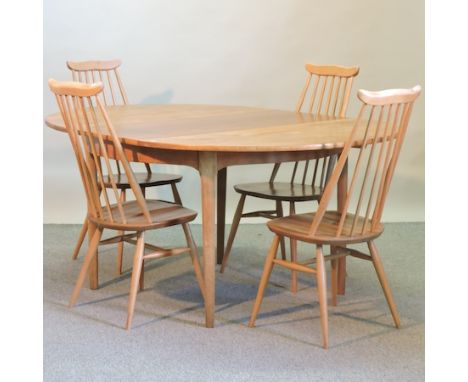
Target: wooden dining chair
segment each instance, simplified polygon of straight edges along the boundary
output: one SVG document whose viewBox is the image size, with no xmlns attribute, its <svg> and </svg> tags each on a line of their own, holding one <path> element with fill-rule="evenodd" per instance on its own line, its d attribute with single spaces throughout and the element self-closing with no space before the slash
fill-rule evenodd
<svg viewBox="0 0 468 382">
<path fill-rule="evenodd" d="M 128 100 L 125 88 L 119 72 L 121 64 L 121 60 L 108 60 L 106 61 L 67 61 L 67 67 L 72 71 L 72 76 L 74 81 L 85 83 L 93 83 L 100 80 L 104 85 L 104 89 L 99 96 L 104 105 L 128 105 Z M 140 186 L 144 195 L 146 188 L 159 186 L 170 185 L 174 199 L 177 203 L 182 204 L 181 198 L 178 192 L 176 184 L 182 180 L 182 176 L 175 174 L 153 173 L 149 164 L 145 163 L 146 172 L 138 172 L 134 173 L 137 182 Z M 125 173 L 122 171 L 118 161 L 116 161 L 113 171 L 115 174 L 116 185 L 119 190 L 122 202 L 126 200 L 126 192 L 130 189 L 130 185 Z M 88 229 L 88 221 L 85 219 L 80 232 L 78 241 L 73 252 L 72 258 L 76 260 Z M 118 257 L 117 270 L 120 275 L 122 272 L 123 246 L 123 241 L 118 244 Z M 113 187 L 107 174 L 104 183 L 107 188 Z"/>
<path fill-rule="evenodd" d="M 92 233 L 90 244 L 70 300 L 70 307 L 74 306 L 79 294 L 89 267 L 96 253 L 104 229 L 133 232 L 126 235 L 136 237 L 136 247 L 133 262 L 126 328 L 130 330 L 138 286 L 143 290 L 143 268 L 145 259 L 161 258 L 186 253 L 190 254 L 198 283 L 204 297 L 204 284 L 196 249 L 188 223 L 194 220 L 197 213 L 175 203 L 150 199 L 146 199 L 125 155 L 120 141 L 107 114 L 105 106 L 100 99 L 103 89 L 103 83 L 87 84 L 72 82 L 59 82 L 51 79 L 48 84 L 55 96 L 72 144 L 78 164 L 87 199 L 88 207 L 87 221 Z M 187 246 L 169 249 L 145 243 L 145 231 L 160 229 L 181 224 L 185 234 Z M 111 159 L 118 161 L 129 184 L 128 191 L 133 194 L 134 200 L 126 201 L 120 197 L 118 185 L 118 176 L 111 171 Z M 151 253 L 145 253 L 145 248 L 151 249 Z M 111 183 L 109 187 L 106 183 L 106 179 Z M 116 238 L 123 239 L 119 233 Z"/>
<path fill-rule="evenodd" d="M 322 194 L 326 183 L 336 160 L 336 155 L 319 157 L 313 160 L 295 162 L 291 173 L 289 182 L 280 182 L 275 180 L 282 163 L 275 163 L 269 181 L 235 185 L 233 189 L 241 195 L 237 206 L 224 254 L 220 271 L 224 272 L 231 252 L 233 243 L 241 218 L 254 217 L 262 217 L 270 219 L 283 216 L 282 202 L 289 203 L 289 214 L 295 214 L 295 203 L 304 201 L 319 200 Z M 306 64 L 307 75 L 305 85 L 300 95 L 296 108 L 297 113 L 303 111 L 304 103 L 308 103 L 305 113 L 313 114 L 315 118 L 345 118 L 353 80 L 359 73 L 359 67 L 346 67 L 334 65 L 321 66 L 321 65 Z M 276 205 L 274 210 L 261 210 L 245 213 L 243 212 L 245 200 L 247 196 L 275 201 Z M 296 272 L 292 270 L 291 281 L 291 292 L 297 292 L 297 277 Z M 297 246 L 294 240 L 290 240 L 290 255 L 293 260 L 297 257 Z M 282 258 L 286 258 L 285 242 L 282 238 L 280 242 Z"/>
<path fill-rule="evenodd" d="M 328 324 L 326 275 L 324 261 L 331 260 L 332 276 L 332 305 L 336 305 L 338 276 L 337 264 L 339 257 L 348 256 L 371 261 L 373 264 L 391 312 L 396 328 L 400 327 L 400 321 L 394 300 L 374 241 L 384 230 L 381 219 L 386 199 L 407 128 L 414 102 L 422 90 L 417 86 L 411 89 L 396 89 L 374 92 L 359 90 L 358 97 L 363 102 L 358 117 L 325 189 L 315 213 L 299 214 L 268 221 L 268 227 L 275 235 L 266 259 L 249 325 L 253 328 L 259 310 L 267 283 L 274 265 L 279 265 L 288 269 L 315 275 L 317 279 L 317 286 L 320 309 L 322 335 L 324 348 L 328 347 Z M 296 259 L 289 261 L 275 258 L 281 237 L 316 244 L 316 257 L 310 260 L 300 262 Z M 329 210 L 329 204 L 353 145 L 357 148 L 357 158 L 351 176 L 343 211 Z M 345 246 L 358 243 L 366 243 L 371 254 L 367 254 Z M 333 255 L 323 256 L 323 245 L 334 246 Z M 310 267 L 315 263 L 316 267 Z"/>
</svg>

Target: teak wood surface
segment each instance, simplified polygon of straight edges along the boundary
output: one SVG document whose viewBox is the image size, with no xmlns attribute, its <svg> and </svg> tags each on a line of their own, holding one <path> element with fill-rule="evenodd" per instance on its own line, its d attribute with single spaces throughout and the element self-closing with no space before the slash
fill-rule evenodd
<svg viewBox="0 0 468 382">
<path fill-rule="evenodd" d="M 205 283 L 205 314 L 207 327 L 214 327 L 216 245 L 216 240 L 223 241 L 218 247 L 218 263 L 222 258 L 224 241 L 226 168 L 232 165 L 285 162 L 309 159 L 342 149 L 354 125 L 354 119 L 335 117 L 316 117 L 312 114 L 249 107 L 206 105 L 128 105 L 107 107 L 108 114 L 116 133 L 121 140 L 124 152 L 129 161 L 152 163 L 161 163 L 191 166 L 199 171 L 201 179 L 203 238 L 203 267 Z M 45 118 L 46 125 L 54 129 L 66 132 L 62 117 L 58 113 Z M 346 193 L 347 173 L 344 169 L 338 183 L 338 201 L 341 205 Z M 98 275 L 93 263 L 90 272 L 90 285 L 96 288 Z M 366 126 L 359 127 L 353 145 L 359 146 Z M 343 293 L 345 272 L 339 272 L 339 293 Z M 216 202 L 218 211 L 218 236 L 215 227 Z"/>
</svg>

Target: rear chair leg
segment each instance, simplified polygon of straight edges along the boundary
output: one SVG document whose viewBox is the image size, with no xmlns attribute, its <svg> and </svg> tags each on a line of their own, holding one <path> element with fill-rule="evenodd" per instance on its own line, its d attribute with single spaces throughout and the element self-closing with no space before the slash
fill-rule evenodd
<svg viewBox="0 0 468 382">
<path fill-rule="evenodd" d="M 281 246 L 281 254 L 282 260 L 286 260 L 286 253 L 284 236 L 282 236 L 280 240 Z M 281 201 L 277 200 L 276 203 L 276 211 L 277 217 L 283 217 L 283 210 Z"/>
<path fill-rule="evenodd" d="M 122 241 L 121 240 L 118 244 L 117 266 L 117 274 L 120 275 L 122 274 L 123 258 L 124 242 Z M 120 200 L 122 203 L 126 201 L 126 190 L 122 188 L 120 196 Z M 123 231 L 119 231 L 118 233 L 119 235 L 123 235 L 126 233 Z"/>
<path fill-rule="evenodd" d="M 223 273 L 227 264 L 231 251 L 233 242 L 241 219 L 246 196 L 245 194 L 241 194 L 240 200 L 239 200 L 233 220 L 226 247 L 223 257 L 220 273 Z"/>
<path fill-rule="evenodd" d="M 204 300 L 205 300 L 205 288 L 203 275 L 198 257 L 198 251 L 191 232 L 190 227 L 188 223 L 182 224 L 188 247 L 190 248 L 190 254 L 196 278 L 201 292 Z"/>
<path fill-rule="evenodd" d="M 78 240 L 75 247 L 72 257 L 73 260 L 77 260 L 75 259 L 77 258 L 82 245 L 88 231 L 88 220 L 86 216 L 84 223 L 83 221 L 83 223 L 80 231 Z"/>
<path fill-rule="evenodd" d="M 144 289 L 144 264 L 145 262 L 143 258 L 142 263 L 142 270 L 140 274 L 139 283 L 139 291 L 143 291 Z M 141 190 L 144 197 L 146 198 L 146 187 L 140 186 Z M 149 168 L 149 164 L 144 164 L 148 166 L 147 168 Z M 143 249 L 143 255 L 144 253 L 144 247 Z"/>
<path fill-rule="evenodd" d="M 280 239 L 279 235 L 275 235 L 273 240 L 268 254 L 265 260 L 264 270 L 263 271 L 260 282 L 259 287 L 248 326 L 250 327 L 254 327 L 256 318 L 260 308 L 263 298 L 264 292 L 272 271 L 274 265 L 273 261 L 276 257 Z"/>
<path fill-rule="evenodd" d="M 338 283 L 338 261 L 338 259 L 331 260 L 331 280 L 332 300 L 332 306 L 337 306 Z"/>
<path fill-rule="evenodd" d="M 73 307 L 75 304 L 81 290 L 84 281 L 86 277 L 87 272 L 92 260 L 96 254 L 99 243 L 102 233 L 102 228 L 95 229 L 88 248 L 88 251 L 85 257 L 84 262 L 81 269 L 79 274 L 73 291 L 69 303 L 69 307 Z"/>
<path fill-rule="evenodd" d="M 140 292 L 144 290 L 144 267 L 145 261 L 143 258 L 142 263 L 142 270 L 140 274 L 139 281 L 139 290 Z"/>
<path fill-rule="evenodd" d="M 182 207 L 182 203 L 181 198 L 176 185 L 175 183 L 170 183 L 175 203 L 181 205 Z"/>
<path fill-rule="evenodd" d="M 384 271 L 383 265 L 374 242 L 369 240 L 368 245 L 372 259 L 372 261 L 385 296 L 393 318 L 396 327 L 400 329 L 400 319 L 398 313 L 388 281 L 386 275 Z"/>
</svg>

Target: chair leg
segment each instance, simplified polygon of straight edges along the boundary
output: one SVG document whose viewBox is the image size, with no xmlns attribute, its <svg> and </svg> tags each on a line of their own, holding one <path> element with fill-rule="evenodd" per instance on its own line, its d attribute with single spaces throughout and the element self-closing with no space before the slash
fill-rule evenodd
<svg viewBox="0 0 468 382">
<path fill-rule="evenodd" d="M 331 260 L 331 280 L 332 300 L 332 306 L 337 306 L 338 283 L 338 261 L 338 259 Z"/>
<path fill-rule="evenodd" d="M 82 245 L 88 231 L 88 220 L 86 216 L 84 223 L 83 221 L 83 223 L 80 231 L 78 240 L 75 247 L 72 257 L 73 260 L 76 260 L 77 258 Z"/>
<path fill-rule="evenodd" d="M 322 332 L 323 347 L 326 349 L 328 346 L 328 319 L 327 296 L 326 272 L 323 253 L 321 245 L 317 245 L 316 251 L 317 269 L 317 286 L 320 309 L 321 326 Z"/>
<path fill-rule="evenodd" d="M 117 274 L 120 275 L 122 274 L 123 258 L 124 242 L 122 241 L 118 243 L 117 266 Z M 125 203 L 126 199 L 126 190 L 122 188 L 120 195 L 120 201 Z M 119 235 L 123 235 L 126 233 L 123 231 L 119 231 L 118 233 Z"/>
<path fill-rule="evenodd" d="M 182 225 L 187 242 L 187 244 L 190 249 L 190 254 L 196 278 L 199 285 L 200 290 L 204 300 L 205 298 L 205 291 L 204 280 L 203 275 L 198 257 L 198 253 L 197 248 L 192 235 L 189 224 L 186 223 Z"/>
<path fill-rule="evenodd" d="M 394 321 L 396 327 L 400 329 L 400 320 L 399 316 L 386 275 L 384 271 L 383 265 L 374 242 L 369 240 L 368 245 L 372 259 L 373 264 L 377 274 L 378 278 L 383 290 Z"/>
<path fill-rule="evenodd" d="M 96 253 L 102 233 L 102 228 L 97 228 L 94 232 L 89 245 L 87 254 L 86 255 L 81 269 L 79 274 L 73 291 L 69 303 L 69 307 L 73 307 L 75 304 L 80 292 L 85 279 L 90 264 Z"/>
<path fill-rule="evenodd" d="M 182 203 L 181 198 L 176 185 L 175 183 L 170 183 L 175 203 L 182 205 Z"/>
<path fill-rule="evenodd" d="M 141 265 L 142 270 L 140 274 L 139 283 L 139 291 L 143 291 L 144 289 L 144 264 L 145 262 L 143 258 L 142 263 L 142 267 Z M 140 186 L 143 196 L 144 197 L 146 198 L 146 187 Z M 143 251 L 144 253 L 144 249 L 143 247 Z"/>
<path fill-rule="evenodd" d="M 248 326 L 250 327 L 254 327 L 256 318 L 260 308 L 263 298 L 264 292 L 272 271 L 274 265 L 273 261 L 276 257 L 280 239 L 279 235 L 275 235 L 273 240 L 268 254 L 265 260 L 265 263 L 262 275 L 260 280 L 259 287 Z"/>
<path fill-rule="evenodd" d="M 281 254 L 282 260 L 286 260 L 286 257 L 285 240 L 283 236 L 280 238 L 281 248 Z M 278 200 L 276 202 L 276 211 L 277 217 L 281 217 L 285 216 L 283 214 L 282 202 Z"/>
<path fill-rule="evenodd" d="M 140 273 L 139 282 L 139 290 L 140 292 L 144 290 L 144 267 L 145 261 L 143 258 L 142 263 L 141 269 L 142 267 L 142 269 Z"/>
<path fill-rule="evenodd" d="M 290 252 L 291 262 L 297 263 L 297 240 L 290 238 Z M 291 291 L 294 295 L 297 291 L 297 272 L 295 271 L 291 271 Z M 290 215 L 296 214 L 295 213 L 295 204 L 294 202 L 290 202 Z"/>
<path fill-rule="evenodd" d="M 135 252 L 133 262 L 133 267 L 131 279 L 129 298 L 128 307 L 128 313 L 126 327 L 128 331 L 131 327 L 136 299 L 137 292 L 143 263 L 144 247 L 144 232 L 139 232 L 137 236 L 137 240 Z"/>
<path fill-rule="evenodd" d="M 222 264 L 220 269 L 220 273 L 223 273 L 227 264 L 231 251 L 233 242 L 241 219 L 246 196 L 245 194 L 241 194 L 240 200 L 239 200 L 233 220 L 226 247 L 223 257 Z"/>
</svg>

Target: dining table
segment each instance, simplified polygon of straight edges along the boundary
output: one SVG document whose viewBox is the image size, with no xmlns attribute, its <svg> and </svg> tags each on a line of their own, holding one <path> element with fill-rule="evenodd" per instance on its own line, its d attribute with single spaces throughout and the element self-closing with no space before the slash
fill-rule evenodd
<svg viewBox="0 0 468 382">
<path fill-rule="evenodd" d="M 322 116 L 298 112 L 255 107 L 193 104 L 188 105 L 172 104 L 107 106 L 108 114 L 129 161 L 189 166 L 199 171 L 201 182 L 202 248 L 203 275 L 205 286 L 205 326 L 211 328 L 215 325 L 215 287 L 216 263 L 220 264 L 223 257 L 225 233 L 227 167 L 232 166 L 274 163 L 306 160 L 341 152 L 354 124 L 354 119 Z M 340 176 L 337 189 L 337 209 L 342 211 L 347 192 L 348 174 L 346 165 Z M 45 123 L 49 127 L 62 132 L 68 131 L 59 113 L 46 116 Z M 98 289 L 98 256 L 96 256 L 89 270 L 90 289 Z M 344 256 L 339 263 L 339 274 L 338 293 L 345 294 L 346 261 Z"/>
</svg>

